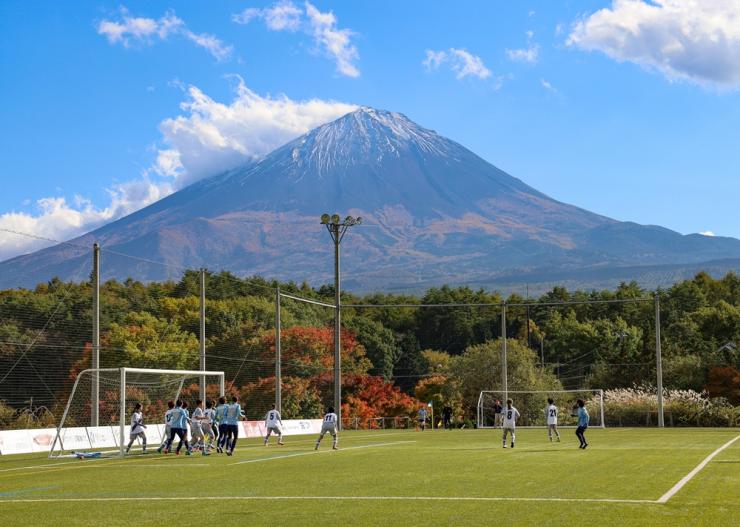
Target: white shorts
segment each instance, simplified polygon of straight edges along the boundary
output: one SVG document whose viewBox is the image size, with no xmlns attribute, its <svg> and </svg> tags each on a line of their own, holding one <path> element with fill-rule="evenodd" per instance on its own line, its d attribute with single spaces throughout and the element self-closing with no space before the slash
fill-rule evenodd
<svg viewBox="0 0 740 527">
<path fill-rule="evenodd" d="M 333 436 L 337 435 L 337 428 L 335 424 L 329 423 L 323 423 L 322 426 L 321 435 L 325 435 L 323 434 L 328 433 Z"/>
<path fill-rule="evenodd" d="M 282 431 L 279 425 L 274 425 L 267 427 L 267 433 L 273 433 L 278 435 L 282 435 Z"/>
<path fill-rule="evenodd" d="M 503 427 L 503 432 L 505 436 L 507 433 L 511 433 L 513 435 L 515 432 L 515 428 L 511 427 Z"/>
<path fill-rule="evenodd" d="M 194 439 L 200 439 L 204 437 L 203 431 L 202 430 L 200 426 L 192 426 L 191 429 L 191 437 Z"/>
<path fill-rule="evenodd" d="M 557 422 L 553 422 L 555 423 L 548 423 L 548 427 L 551 428 L 557 427 Z"/>
<path fill-rule="evenodd" d="M 144 431 L 140 431 L 140 432 L 130 434 L 130 440 L 134 440 L 138 438 L 140 438 L 145 441 L 146 440 L 146 436 Z"/>
</svg>

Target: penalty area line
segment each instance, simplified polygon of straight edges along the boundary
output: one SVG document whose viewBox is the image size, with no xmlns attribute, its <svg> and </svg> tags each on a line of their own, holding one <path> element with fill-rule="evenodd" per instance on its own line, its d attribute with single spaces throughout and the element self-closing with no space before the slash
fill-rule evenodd
<svg viewBox="0 0 740 527">
<path fill-rule="evenodd" d="M 655 502 L 662 504 L 666 503 L 678 492 L 715 457 L 724 450 L 728 448 L 736 441 L 740 439 L 740 435 L 738 435 L 711 453 L 690 472 Z"/>
<path fill-rule="evenodd" d="M 242 461 L 229 464 L 229 466 L 252 463 L 262 462 L 274 460 L 290 458 L 329 452 L 334 450 L 310 450 L 312 451 L 259 458 Z M 369 448 L 388 446 L 414 443 L 417 441 L 393 441 L 395 442 L 378 443 L 342 448 L 338 449 L 337 452 Z"/>
</svg>

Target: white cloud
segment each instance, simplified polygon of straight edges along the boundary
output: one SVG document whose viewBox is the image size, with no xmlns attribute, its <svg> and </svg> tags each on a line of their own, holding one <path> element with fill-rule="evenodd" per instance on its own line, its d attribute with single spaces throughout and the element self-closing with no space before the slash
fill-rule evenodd
<svg viewBox="0 0 740 527">
<path fill-rule="evenodd" d="M 553 87 L 553 85 L 548 81 L 543 78 L 539 80 L 541 85 L 544 89 L 553 93 L 558 93 L 557 89 Z"/>
<path fill-rule="evenodd" d="M 602 9 L 576 22 L 567 41 L 568 45 L 587 50 L 599 50 L 617 61 L 629 61 L 660 72 L 671 80 L 688 80 L 702 85 L 726 88 L 740 88 L 740 15 L 740 0 L 613 0 L 611 7 Z"/>
<path fill-rule="evenodd" d="M 451 69 L 455 72 L 456 78 L 460 80 L 466 77 L 471 76 L 481 79 L 485 79 L 491 76 L 491 72 L 485 65 L 480 57 L 474 55 L 463 49 L 455 48 L 450 48 L 446 50 L 437 51 L 431 50 L 425 50 L 426 57 L 422 63 L 429 71 L 438 69 L 443 64 L 448 64 Z"/>
<path fill-rule="evenodd" d="M 5 232 L 1 229 L 24 232 L 55 240 L 65 240 L 75 237 L 140 209 L 197 180 L 240 165 L 250 160 L 258 158 L 315 127 L 330 121 L 356 109 L 356 105 L 316 99 L 297 101 L 282 95 L 275 97 L 261 96 L 251 91 L 240 79 L 233 100 L 227 103 L 216 102 L 195 86 L 187 87 L 187 98 L 181 105 L 183 115 L 167 119 L 160 124 L 165 147 L 158 150 L 155 162 L 139 179 L 116 185 L 108 189 L 109 203 L 104 207 L 95 206 L 91 201 L 77 196 L 71 203 L 62 197 L 49 197 L 38 200 L 34 212 L 12 212 L 0 215 L 0 260 L 40 249 L 54 243 Z"/>
<path fill-rule="evenodd" d="M 706 231 L 699 232 L 699 234 L 704 236 L 713 237 L 715 236 L 715 233 L 711 231 L 708 230 Z"/>
<path fill-rule="evenodd" d="M 263 156 L 276 148 L 315 127 L 330 121 L 356 109 L 355 105 L 333 101 L 315 99 L 296 101 L 282 95 L 275 97 L 263 97 L 250 90 L 239 77 L 235 98 L 229 103 L 217 102 L 193 85 L 187 89 L 188 99 L 180 105 L 185 114 L 167 119 L 159 125 L 168 148 L 159 152 L 158 158 L 153 170 L 158 174 L 175 176 L 179 187 L 206 176 L 230 169 L 246 162 Z"/>
<path fill-rule="evenodd" d="M 158 19 L 132 16 L 126 8 L 122 7 L 120 11 L 120 17 L 119 21 L 103 20 L 97 25 L 98 33 L 105 36 L 111 44 L 120 44 L 127 48 L 133 45 L 148 45 L 157 40 L 166 40 L 172 35 L 182 36 L 206 50 L 219 62 L 229 58 L 233 50 L 231 46 L 225 44 L 215 36 L 205 33 L 197 34 L 188 29 L 183 20 L 177 17 L 173 11 L 169 11 Z"/>
<path fill-rule="evenodd" d="M 262 19 L 269 30 L 277 31 L 287 31 L 294 32 L 302 30 L 312 37 L 317 50 L 334 60 L 338 72 L 345 76 L 356 78 L 360 76 L 360 71 L 356 64 L 359 59 L 359 54 L 356 47 L 352 42 L 352 38 L 355 34 L 351 29 L 339 29 L 337 17 L 331 11 L 322 12 L 309 2 L 305 2 L 305 11 L 289 0 L 282 0 L 269 7 L 261 9 L 257 8 L 248 8 L 232 16 L 233 21 L 240 24 L 246 24 L 256 19 Z"/>
<path fill-rule="evenodd" d="M 534 32 L 529 30 L 525 32 L 527 40 L 527 48 L 511 49 L 506 49 L 506 54 L 510 61 L 523 62 L 533 64 L 537 62 L 539 54 L 539 45 L 532 42 L 534 36 Z"/>
<path fill-rule="evenodd" d="M 301 27 L 303 11 L 299 8 L 289 1 L 280 1 L 272 6 L 263 9 L 253 8 L 248 8 L 239 13 L 231 16 L 233 21 L 240 24 L 248 24 L 252 19 L 260 18 L 264 20 L 266 26 L 273 31 L 298 31 Z"/>
<path fill-rule="evenodd" d="M 172 189 L 168 183 L 155 183 L 146 178 L 118 185 L 107 190 L 111 201 L 107 207 L 97 208 L 88 200 L 76 195 L 71 205 L 64 197 L 48 197 L 37 200 L 35 213 L 11 212 L 0 215 L 0 261 L 30 252 L 55 244 L 47 240 L 29 237 L 7 232 L 9 230 L 24 233 L 33 233 L 36 237 L 54 240 L 66 240 L 78 236 L 148 205 L 171 193 Z"/>
</svg>

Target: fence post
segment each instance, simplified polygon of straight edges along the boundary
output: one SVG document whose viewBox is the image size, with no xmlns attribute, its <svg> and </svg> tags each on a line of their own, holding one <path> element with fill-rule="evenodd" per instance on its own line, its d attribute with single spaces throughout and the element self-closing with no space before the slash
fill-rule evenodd
<svg viewBox="0 0 740 527">
<path fill-rule="evenodd" d="M 505 299 L 502 303 L 502 374 L 502 379 L 504 399 L 504 405 L 508 395 L 508 383 L 507 360 L 507 340 L 506 317 L 506 303 Z"/>
</svg>

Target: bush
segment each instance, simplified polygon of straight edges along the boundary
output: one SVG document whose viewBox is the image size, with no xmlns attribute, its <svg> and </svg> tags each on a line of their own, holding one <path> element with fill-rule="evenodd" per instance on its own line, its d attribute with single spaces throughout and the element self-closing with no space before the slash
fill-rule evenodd
<svg viewBox="0 0 740 527">
<path fill-rule="evenodd" d="M 723 398 L 710 398 L 706 392 L 697 392 L 693 390 L 664 390 L 664 417 L 666 426 L 734 426 L 740 422 L 740 408 L 735 407 Z M 608 426 L 645 426 L 657 424 L 657 394 L 651 386 L 608 390 L 604 391 L 605 421 Z"/>
</svg>

